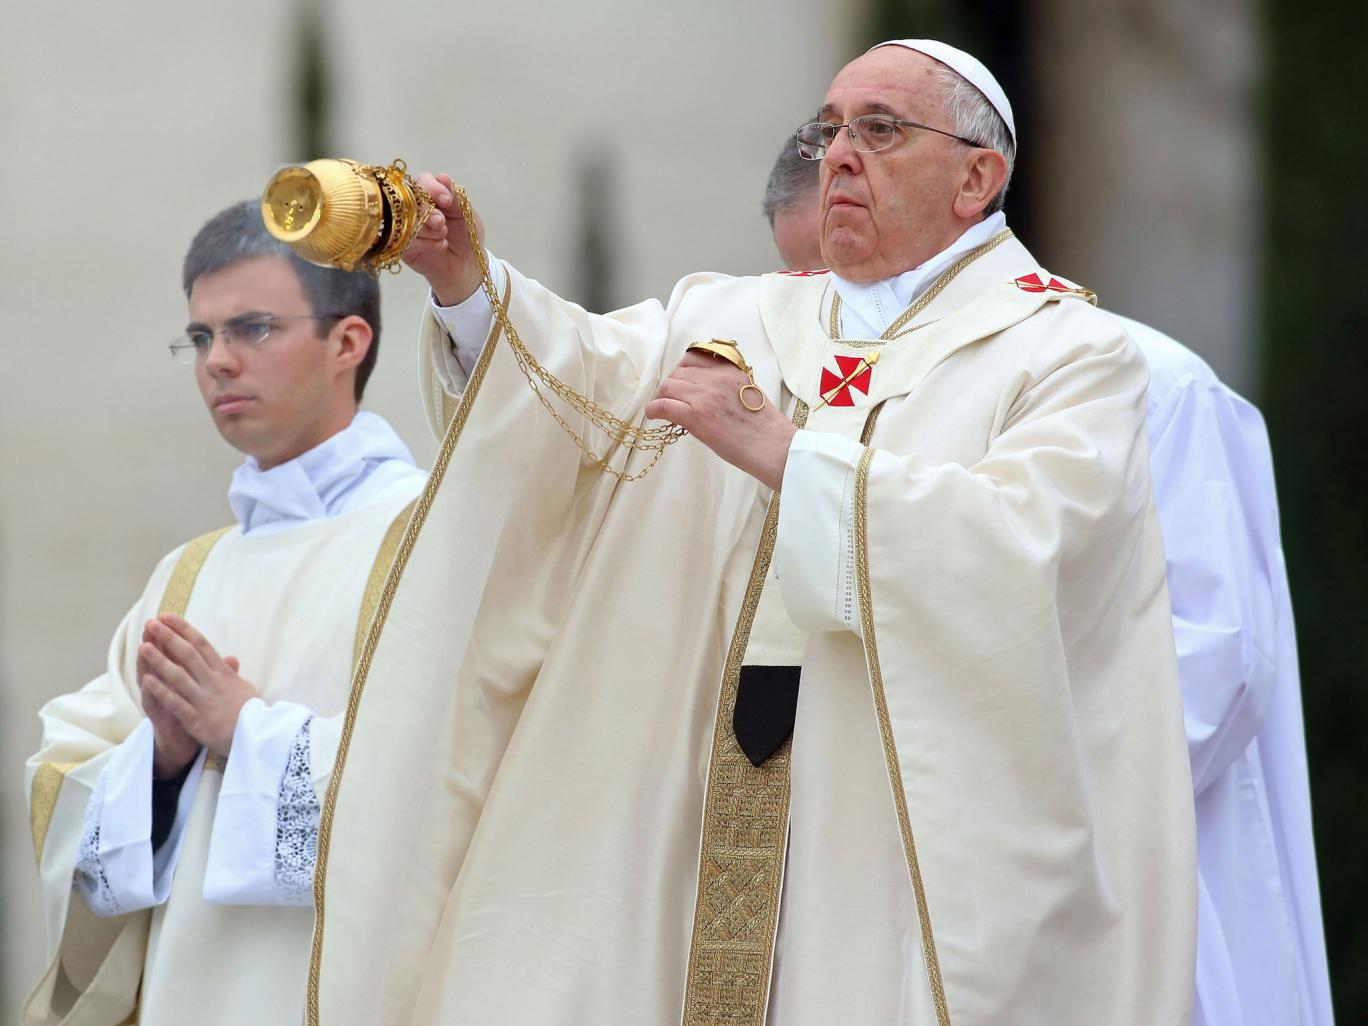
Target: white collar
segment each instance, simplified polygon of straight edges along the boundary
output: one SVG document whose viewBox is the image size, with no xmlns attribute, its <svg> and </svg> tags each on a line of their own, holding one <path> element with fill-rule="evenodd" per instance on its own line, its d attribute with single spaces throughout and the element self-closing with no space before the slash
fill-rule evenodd
<svg viewBox="0 0 1368 1026">
<path fill-rule="evenodd" d="M 348 426 L 296 458 L 265 471 L 250 455 L 234 473 L 228 495 L 230 505 L 245 534 L 268 527 L 273 531 L 345 512 L 363 499 L 362 486 L 379 466 L 395 459 L 411 467 L 414 463 L 411 453 L 386 421 L 374 413 L 360 410 Z"/>
<path fill-rule="evenodd" d="M 918 267 L 886 279 L 870 283 L 851 283 L 832 272 L 832 280 L 841 299 L 841 334 L 849 338 L 877 339 L 935 280 L 952 263 L 967 252 L 985 243 L 1006 227 L 1005 215 L 1000 210 L 968 229 L 950 246 Z"/>
</svg>

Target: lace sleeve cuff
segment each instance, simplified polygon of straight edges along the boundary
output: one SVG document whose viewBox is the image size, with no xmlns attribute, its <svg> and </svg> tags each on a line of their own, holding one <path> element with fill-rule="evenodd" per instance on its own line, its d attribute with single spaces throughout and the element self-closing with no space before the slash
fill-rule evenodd
<svg viewBox="0 0 1368 1026">
<path fill-rule="evenodd" d="M 312 871 L 316 848 L 319 807 L 310 772 L 310 710 L 294 703 L 279 702 L 269 706 L 257 698 L 242 707 L 218 802 L 205 877 L 204 900 L 214 904 L 305 905 L 311 901 Z"/>
</svg>

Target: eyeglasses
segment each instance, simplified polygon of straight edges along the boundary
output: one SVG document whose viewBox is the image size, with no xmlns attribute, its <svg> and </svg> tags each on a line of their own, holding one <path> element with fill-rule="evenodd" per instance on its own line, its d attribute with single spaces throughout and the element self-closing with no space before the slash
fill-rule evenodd
<svg viewBox="0 0 1368 1026">
<path fill-rule="evenodd" d="M 345 315 L 333 313 L 302 315 L 252 315 L 234 319 L 217 332 L 206 329 L 194 329 L 178 337 L 169 344 L 169 349 L 178 363 L 189 365 L 206 356 L 211 350 L 215 336 L 223 335 L 228 345 L 250 349 L 261 345 L 271 334 L 276 322 L 300 320 L 320 320 L 339 319 Z"/>
<path fill-rule="evenodd" d="M 835 124 L 819 121 L 803 125 L 795 134 L 799 155 L 805 159 L 820 160 L 843 128 L 847 131 L 854 149 L 860 152 L 877 152 L 891 148 L 905 136 L 901 127 L 911 127 L 940 134 L 977 148 L 981 145 L 961 136 L 912 121 L 881 114 L 871 114 L 857 117 L 844 124 Z"/>
</svg>

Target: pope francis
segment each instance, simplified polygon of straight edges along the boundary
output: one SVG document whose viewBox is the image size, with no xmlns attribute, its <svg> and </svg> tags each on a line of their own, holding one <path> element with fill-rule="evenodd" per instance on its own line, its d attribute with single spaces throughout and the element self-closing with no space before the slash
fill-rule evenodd
<svg viewBox="0 0 1368 1026">
<path fill-rule="evenodd" d="M 1017 145 L 1010 104 L 975 58 L 932 40 L 904 40 L 879 46 L 844 67 L 795 145 L 821 163 L 822 253 L 831 273 L 686 277 L 667 301 L 593 316 L 472 245 L 449 177 L 419 176 L 440 206 L 406 257 L 431 283 L 422 393 L 442 446 L 363 645 L 320 829 L 309 1023 L 579 1024 L 1180 1026 L 1191 1016 L 1195 917 L 1193 810 L 1163 563 L 1146 462 L 1144 359 L 1087 290 L 1043 269 L 1008 230 L 1001 208 Z M 674 422 L 690 435 L 665 449 L 647 422 Z"/>
</svg>

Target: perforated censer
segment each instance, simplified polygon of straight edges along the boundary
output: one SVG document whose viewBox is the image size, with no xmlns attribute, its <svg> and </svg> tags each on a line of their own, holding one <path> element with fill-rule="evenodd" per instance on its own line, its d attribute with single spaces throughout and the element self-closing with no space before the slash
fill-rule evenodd
<svg viewBox="0 0 1368 1026">
<path fill-rule="evenodd" d="M 268 182 L 261 200 L 262 217 L 269 232 L 310 263 L 352 271 L 401 270 L 400 258 L 436 204 L 409 175 L 402 159 L 383 167 L 342 159 L 320 159 L 282 169 Z M 518 366 L 537 398 L 593 466 L 624 481 L 638 480 L 653 470 L 666 448 L 687 434 L 678 425 L 648 426 L 634 419 L 622 419 L 547 370 L 523 344 L 496 290 L 465 189 L 452 185 L 481 278 L 481 286 Z M 609 461 L 613 449 L 626 449 L 646 454 L 645 464 L 615 466 Z M 565 417 L 562 406 L 602 432 L 602 441 L 593 443 Z M 759 391 L 738 352 L 723 357 L 746 370 L 751 387 Z M 736 342 L 715 340 L 723 350 Z"/>
<path fill-rule="evenodd" d="M 398 272 L 401 255 L 434 206 L 431 199 L 407 173 L 404 161 L 397 160 L 387 166 L 365 165 L 348 159 L 320 159 L 280 169 L 267 183 L 260 205 L 265 225 L 273 236 L 289 245 L 301 258 L 322 266 L 375 272 L 386 269 Z"/>
</svg>

